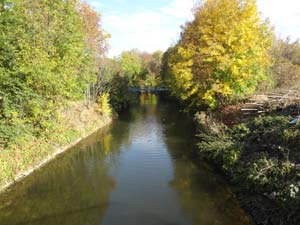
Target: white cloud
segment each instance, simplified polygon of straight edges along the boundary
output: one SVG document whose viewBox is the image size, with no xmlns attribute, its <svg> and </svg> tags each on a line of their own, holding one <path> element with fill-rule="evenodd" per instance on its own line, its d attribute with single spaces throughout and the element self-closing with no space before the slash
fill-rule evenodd
<svg viewBox="0 0 300 225">
<path fill-rule="evenodd" d="M 171 44 L 175 42 L 180 32 L 180 26 L 192 18 L 192 14 L 193 0 L 172 0 L 167 6 L 153 10 L 147 10 L 131 14 L 121 14 L 116 12 L 107 14 L 104 11 L 103 22 L 104 27 L 113 35 L 110 41 L 111 49 L 109 55 L 114 56 L 120 54 L 122 51 L 137 48 L 143 51 L 152 52 L 158 50 L 166 50 Z"/>
<path fill-rule="evenodd" d="M 180 18 L 192 18 L 192 14 L 191 11 L 195 3 L 195 1 L 193 0 L 175 0 L 171 2 L 166 6 L 162 8 L 161 7 L 161 11 L 169 15 Z"/>
<path fill-rule="evenodd" d="M 158 49 L 162 50 L 166 50 L 170 45 L 176 41 L 180 32 L 180 25 L 184 24 L 187 20 L 192 20 L 192 9 L 197 0 L 171 0 L 163 7 L 155 9 L 150 9 L 134 13 L 103 12 L 103 25 L 106 30 L 112 34 L 112 39 L 110 40 L 111 50 L 109 55 L 114 56 L 120 54 L 122 51 L 137 48 L 141 50 L 151 52 Z M 276 31 L 282 35 L 285 36 L 291 35 L 294 39 L 300 38 L 300 0 L 258 0 L 258 7 L 264 17 L 269 17 L 272 24 L 276 27 Z M 93 0 L 92 5 L 97 8 L 101 7 L 101 4 L 93 3 L 98 1 Z M 114 0 L 122 2 L 125 0 Z"/>
<path fill-rule="evenodd" d="M 157 12 L 153 11 L 143 11 L 145 12 L 141 12 L 129 15 L 125 15 L 116 13 L 113 13 L 109 15 L 107 15 L 104 22 L 110 27 L 117 29 L 121 31 L 137 31 L 135 30 L 143 31 L 143 30 L 155 27 L 159 25 L 163 25 L 163 24 L 165 20 L 164 16 Z"/>
<path fill-rule="evenodd" d="M 290 36 L 294 39 L 300 38 L 300 1 L 298 0 L 258 0 L 258 8 L 262 13 L 263 17 L 268 17 L 272 23 L 275 27 L 276 32 L 282 36 Z"/>
</svg>

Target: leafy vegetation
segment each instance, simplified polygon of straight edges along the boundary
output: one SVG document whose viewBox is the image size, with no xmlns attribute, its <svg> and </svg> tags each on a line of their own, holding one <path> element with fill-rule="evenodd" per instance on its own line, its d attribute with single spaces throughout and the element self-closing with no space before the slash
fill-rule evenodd
<svg viewBox="0 0 300 225">
<path fill-rule="evenodd" d="M 101 79 L 97 82 L 103 86 L 104 86 L 110 95 L 110 103 L 112 107 L 116 112 L 120 112 L 128 108 L 131 104 L 135 103 L 136 97 L 134 94 L 129 91 L 129 88 L 153 88 L 158 87 L 161 83 L 160 73 L 161 69 L 161 62 L 163 53 L 159 51 L 152 53 L 140 52 L 134 49 L 134 50 L 122 52 L 120 56 L 113 59 L 106 59 L 104 63 L 101 67 L 101 72 L 105 76 L 97 76 Z M 103 80 L 103 77 L 106 78 L 106 81 Z"/>
<path fill-rule="evenodd" d="M 119 76 L 115 76 L 111 83 L 110 94 L 111 98 L 110 99 L 110 103 L 114 110 L 118 112 L 128 108 L 130 104 L 134 102 L 134 94 L 129 92 L 128 89 L 130 85 L 130 82 L 128 78 L 126 77 Z"/>
<path fill-rule="evenodd" d="M 256 1 L 252 0 L 207 0 L 195 9 L 195 20 L 186 24 L 182 32 L 180 41 L 173 47 L 168 50 L 164 57 L 164 68 L 163 73 L 165 77 L 165 81 L 174 96 L 188 103 L 195 107 L 206 105 L 212 108 L 222 105 L 232 99 L 246 95 L 255 92 L 258 82 L 263 80 L 271 64 L 271 59 L 269 53 L 272 46 L 273 35 L 267 22 L 261 20 L 257 10 Z"/>
<path fill-rule="evenodd" d="M 127 51 L 123 52 L 118 60 L 121 66 L 120 74 L 128 79 L 131 87 L 142 87 L 151 88 L 159 86 L 161 82 L 160 76 L 161 66 L 161 62 L 163 53 L 161 51 L 157 51 L 151 54 L 144 52 L 140 52 L 137 50 Z"/>
<path fill-rule="evenodd" d="M 299 162 L 300 164 L 299 144 L 300 125 L 293 126 L 289 124 L 291 117 L 277 113 L 251 118 L 242 123 L 235 121 L 230 121 L 235 126 L 229 127 L 221 123 L 218 119 L 220 114 L 216 110 L 245 98 L 256 91 L 272 91 L 298 89 L 299 79 L 299 71 L 300 48 L 299 41 L 293 41 L 289 38 L 285 39 L 275 38 L 268 21 L 262 21 L 258 12 L 255 0 L 205 0 L 195 7 L 193 21 L 186 24 L 183 28 L 180 39 L 177 44 L 169 48 L 164 54 L 162 60 L 161 76 L 164 84 L 168 87 L 172 96 L 179 100 L 190 111 L 206 110 L 206 113 L 196 113 L 196 119 L 199 129 L 198 134 L 200 155 L 209 159 L 217 165 L 246 196 L 250 208 L 257 208 L 260 213 L 264 211 L 267 218 L 263 218 L 261 224 L 295 224 L 299 221 L 300 197 Z M 261 205 L 255 205 L 261 199 Z M 222 118 L 226 121 L 233 118 Z M 235 108 L 228 106 L 227 109 Z"/>
<path fill-rule="evenodd" d="M 111 110 L 108 104 L 108 84 L 112 76 L 102 67 L 107 46 L 106 41 L 109 36 L 101 27 L 101 17 L 88 5 L 77 0 L 63 1 L 59 0 L 49 1 L 43 1 L 35 0 L 31 1 L 15 0 L 11 1 L 1 0 L 0 5 L 0 137 L 0 153 L 1 177 L 0 182 L 1 186 L 20 172 L 35 164 L 52 153 L 54 147 L 68 143 L 92 130 L 94 126 L 103 124 L 97 118 L 110 116 Z M 75 113 L 81 118 L 75 118 L 71 121 L 70 110 Z M 84 112 L 90 116 L 90 122 L 83 118 Z"/>
<path fill-rule="evenodd" d="M 280 39 L 276 40 L 272 51 L 272 55 L 274 59 L 273 71 L 274 75 L 274 82 L 276 88 L 285 90 L 287 89 L 294 88 L 298 89 L 300 81 L 300 45 L 299 41 L 291 41 L 290 38 L 284 39 L 286 40 Z"/>
<path fill-rule="evenodd" d="M 260 90 L 298 88 L 300 80 L 300 46 L 299 41 L 276 39 L 268 22 L 260 19 L 255 0 L 206 0 L 194 8 L 194 20 L 184 25 L 179 41 L 164 53 L 158 51 L 151 54 L 134 50 L 126 51 L 112 60 L 105 57 L 109 35 L 101 28 L 101 16 L 86 3 L 79 0 L 60 1 L 32 0 L 0 0 L 0 176 L 0 186 L 12 179 L 20 172 L 42 160 L 52 152 L 54 146 L 62 146 L 102 125 L 100 117 L 107 119 L 114 111 L 119 112 L 127 108 L 135 97 L 129 91 L 130 87 L 150 88 L 166 86 L 172 95 L 192 111 L 203 109 L 213 110 Z M 277 212 L 278 224 L 296 224 L 300 217 L 296 213 L 300 208 L 299 147 L 300 125 L 290 126 L 288 122 L 290 118 L 286 116 L 264 116 L 251 119 L 247 122 L 228 127 L 202 113 L 196 115 L 199 127 L 199 147 L 201 154 L 215 162 L 231 179 L 235 183 L 248 193 L 261 195 L 279 204 L 282 212 Z"/>
<path fill-rule="evenodd" d="M 198 146 L 202 156 L 209 158 L 231 178 L 232 182 L 239 186 L 241 190 L 246 191 L 248 195 L 255 194 L 262 195 L 280 206 L 273 213 L 269 213 L 269 219 L 275 221 L 275 224 L 295 224 L 299 219 L 298 212 L 300 208 L 300 191 L 299 169 L 300 155 L 298 150 L 299 146 L 300 129 L 299 126 L 292 126 L 288 123 L 290 118 L 285 116 L 263 116 L 255 118 L 246 123 L 236 125 L 230 128 L 215 121 L 211 121 L 211 118 L 198 114 L 197 119 L 199 125 L 199 142 Z"/>
</svg>

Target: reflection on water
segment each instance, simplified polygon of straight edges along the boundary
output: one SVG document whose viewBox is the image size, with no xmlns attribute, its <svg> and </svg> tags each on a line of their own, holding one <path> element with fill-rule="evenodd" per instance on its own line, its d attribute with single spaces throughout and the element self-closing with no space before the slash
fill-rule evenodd
<svg viewBox="0 0 300 225">
<path fill-rule="evenodd" d="M 103 136 L 100 134 L 91 136 L 86 142 L 62 157 L 48 165 L 47 167 L 38 172 L 33 176 L 29 177 L 10 192 L 5 195 L 0 197 L 0 224 L 10 225 L 17 224 L 30 224 L 34 225 L 43 224 L 47 225 L 62 224 L 71 224 L 75 225 L 90 224 L 99 224 L 107 207 L 110 193 L 115 186 L 115 182 L 108 174 L 108 170 L 110 166 L 110 162 L 106 160 L 107 155 L 104 150 L 107 135 Z M 103 141 L 94 142 L 100 139 Z"/>
<path fill-rule="evenodd" d="M 26 179 L 4 195 L 0 196 L 0 225 L 28 224 L 33 225 L 211 225 L 245 225 L 250 224 L 249 219 L 239 207 L 226 184 L 206 163 L 195 163 L 191 158 L 194 146 L 192 121 L 179 112 L 175 106 L 160 101 L 156 95 L 144 94 L 140 96 L 140 106 L 134 107 L 128 112 L 121 115 L 119 119 L 106 129 L 94 135 L 38 172 Z"/>
</svg>

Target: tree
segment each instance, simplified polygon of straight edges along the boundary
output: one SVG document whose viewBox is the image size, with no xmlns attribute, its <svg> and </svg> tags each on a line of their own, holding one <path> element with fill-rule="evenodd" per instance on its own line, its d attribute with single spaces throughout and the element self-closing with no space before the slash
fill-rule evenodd
<svg viewBox="0 0 300 225">
<path fill-rule="evenodd" d="M 211 107 L 215 107 L 222 104 L 231 99 L 240 97 L 254 92 L 257 86 L 258 82 L 264 79 L 266 71 L 271 66 L 271 60 L 269 56 L 269 52 L 272 46 L 273 35 L 267 22 L 260 20 L 255 0 L 207 0 L 202 4 L 195 8 L 195 19 L 184 27 L 179 41 L 169 54 L 167 64 L 169 69 L 166 81 L 171 90 L 175 95 L 179 95 L 182 100 L 188 101 L 197 106 L 205 104 Z"/>
<path fill-rule="evenodd" d="M 84 100 L 86 90 L 89 90 L 90 85 L 96 82 L 100 58 L 103 57 L 106 46 L 106 34 L 99 25 L 100 17 L 90 8 L 79 0 L 70 0 L 66 1 L 58 0 L 12 0 L 8 1 L 2 0 L 0 4 L 0 119 L 0 143 L 3 137 L 7 139 L 16 137 L 28 131 L 36 134 L 45 127 L 46 121 L 55 121 L 57 109 L 68 101 Z"/>
<path fill-rule="evenodd" d="M 283 89 L 299 88 L 300 82 L 300 45 L 299 40 L 292 41 L 288 38 L 284 40 L 282 39 L 277 39 L 275 42 L 274 47 L 272 51 L 272 55 L 274 59 L 273 72 L 275 76 L 275 84 L 276 88 Z"/>
<path fill-rule="evenodd" d="M 140 53 L 136 50 L 132 50 L 130 51 L 126 51 L 121 54 L 120 62 L 123 75 L 129 79 L 132 85 L 137 80 L 139 76 L 142 71 L 142 61 L 140 55 Z"/>
<path fill-rule="evenodd" d="M 151 59 L 149 63 L 150 65 L 150 69 L 148 69 L 152 72 L 150 73 L 156 74 L 158 76 L 160 75 L 161 69 L 161 65 L 163 54 L 163 52 L 161 51 L 156 51 L 151 55 Z"/>
<path fill-rule="evenodd" d="M 106 33 L 103 29 L 101 25 L 101 15 L 93 9 L 85 2 L 80 4 L 80 8 L 79 10 L 83 26 L 84 39 L 85 43 L 85 63 L 84 63 L 87 76 L 89 81 L 88 86 L 86 89 L 86 100 L 95 102 L 96 100 L 103 90 L 99 90 L 102 88 L 101 84 L 105 85 L 102 81 L 106 80 L 106 78 L 100 76 L 107 75 L 104 67 L 107 67 L 105 63 L 110 61 L 105 59 L 105 54 L 108 48 L 107 39 L 111 36 Z"/>
<path fill-rule="evenodd" d="M 163 53 L 161 51 L 157 51 L 153 53 L 142 52 L 135 50 L 127 51 L 123 52 L 120 57 L 121 70 L 121 74 L 129 79 L 131 87 L 132 86 L 149 87 L 153 87 L 157 86 L 160 82 L 160 78 L 161 62 Z"/>
<path fill-rule="evenodd" d="M 102 28 L 101 21 L 101 15 L 91 8 L 92 7 L 85 2 L 81 3 L 80 12 L 82 18 L 83 24 L 83 30 L 85 34 L 85 42 L 86 40 L 87 49 L 86 50 L 91 52 L 95 55 L 96 59 L 103 58 L 104 54 L 108 48 L 106 40 L 111 36 L 105 32 Z"/>
</svg>

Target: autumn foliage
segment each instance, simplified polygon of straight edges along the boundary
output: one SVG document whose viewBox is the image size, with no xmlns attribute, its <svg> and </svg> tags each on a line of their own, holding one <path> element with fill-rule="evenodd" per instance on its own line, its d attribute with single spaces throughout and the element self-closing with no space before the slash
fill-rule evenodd
<svg viewBox="0 0 300 225">
<path fill-rule="evenodd" d="M 101 26 L 101 17 L 85 3 L 78 0 L 63 1 L 59 0 L 48 1 L 33 0 L 29 1 L 21 0 L 5 1 L 0 1 L 0 132 L 0 142 L 6 145 L 27 134 L 37 136 L 42 134 L 51 128 L 53 123 L 57 118 L 56 113 L 59 108 L 71 101 L 94 100 L 98 99 L 91 96 L 94 92 L 97 79 L 101 60 L 104 56 L 107 36 Z"/>
<path fill-rule="evenodd" d="M 174 96 L 186 102 L 192 106 L 197 106 L 205 105 L 213 108 L 223 104 L 228 101 L 245 95 L 254 92 L 259 82 L 264 80 L 266 72 L 271 65 L 271 60 L 269 54 L 272 45 L 273 37 L 272 32 L 267 22 L 261 20 L 257 8 L 255 0 L 206 0 L 204 3 L 196 7 L 194 11 L 194 20 L 184 26 L 179 42 L 165 53 L 164 58 L 163 73 L 166 84 L 170 89 Z"/>
</svg>

